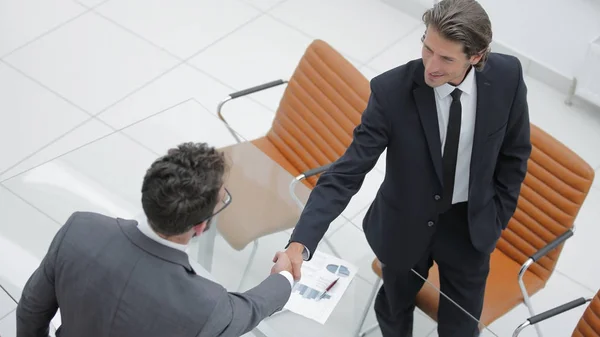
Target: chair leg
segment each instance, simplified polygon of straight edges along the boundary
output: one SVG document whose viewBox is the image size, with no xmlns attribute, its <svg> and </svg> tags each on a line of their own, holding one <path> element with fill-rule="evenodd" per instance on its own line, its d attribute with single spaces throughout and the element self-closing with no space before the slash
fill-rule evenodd
<svg viewBox="0 0 600 337">
<path fill-rule="evenodd" d="M 258 240 L 254 240 L 256 241 L 253 241 L 253 246 L 252 251 L 248 260 L 241 279 L 238 287 L 238 291 L 241 291 L 243 285 L 251 266 L 258 249 Z"/>
<path fill-rule="evenodd" d="M 536 315 L 530 300 L 530 298 L 523 279 L 526 271 L 529 267 L 529 266 L 535 262 L 530 258 L 523 264 L 519 272 L 518 277 L 518 283 L 526 306 L 527 306 L 530 316 L 531 317 Z M 538 337 L 543 337 L 540 326 L 538 324 L 534 324 Z"/>
<path fill-rule="evenodd" d="M 334 256 L 338 257 L 336 258 L 341 258 L 340 254 L 339 254 L 334 246 L 329 239 L 324 237 L 323 240 L 328 246 L 331 250 Z"/>
<path fill-rule="evenodd" d="M 535 313 L 529 297 L 527 293 L 525 293 L 527 292 L 523 293 L 524 297 L 524 300 L 525 304 L 527 307 L 531 317 L 536 315 Z M 543 337 L 540 326 L 538 324 L 534 324 L 537 334 L 539 337 Z"/>
<path fill-rule="evenodd" d="M 352 337 L 363 337 L 375 330 L 379 326 L 376 324 L 363 331 L 362 330 L 366 317 L 369 311 L 381 284 L 382 279 L 378 277 L 373 287 L 367 303 L 360 318 L 360 320 Z"/>
</svg>

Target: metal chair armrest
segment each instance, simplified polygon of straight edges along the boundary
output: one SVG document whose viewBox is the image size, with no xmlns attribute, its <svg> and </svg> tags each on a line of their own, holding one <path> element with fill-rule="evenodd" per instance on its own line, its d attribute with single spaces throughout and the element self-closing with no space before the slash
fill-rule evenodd
<svg viewBox="0 0 600 337">
<path fill-rule="evenodd" d="M 287 83 L 288 81 L 281 79 L 269 82 L 249 88 L 238 91 L 230 94 L 225 98 L 218 103 L 217 108 L 217 114 L 220 119 L 225 123 L 230 132 L 239 144 L 241 141 L 235 131 L 231 128 L 229 124 L 222 114 L 222 109 L 225 104 L 231 100 L 251 94 L 268 89 Z"/>
<path fill-rule="evenodd" d="M 573 236 L 574 232 L 574 227 L 569 229 L 564 233 L 551 242 L 546 245 L 532 255 L 521 267 L 518 274 L 518 283 L 525 303 L 528 309 L 530 315 L 534 316 L 536 315 L 530 300 L 529 295 L 526 288 L 524 283 L 523 278 L 527 270 L 532 264 L 536 262 L 541 258 L 564 242 L 568 239 Z M 538 335 L 541 336 L 541 332 L 537 326 L 535 327 L 538 331 Z M 527 325 L 523 327 L 524 329 Z"/>
<path fill-rule="evenodd" d="M 525 273 L 528 268 L 534 263 L 561 244 L 574 235 L 574 229 L 568 229 L 567 231 L 559 236 L 551 242 L 546 245 L 533 254 L 531 256 L 526 262 L 522 265 L 518 275 L 519 283 L 522 284 L 522 280 Z"/>
<path fill-rule="evenodd" d="M 308 170 L 295 177 L 291 182 L 289 186 L 289 191 L 290 195 L 294 200 L 300 209 L 301 211 L 304 207 L 303 202 L 299 199 L 295 193 L 295 186 L 301 181 L 312 176 L 319 174 L 326 171 L 330 168 L 333 163 L 329 163 L 320 167 Z"/>
<path fill-rule="evenodd" d="M 586 299 L 582 297 L 551 309 L 537 315 L 531 317 L 521 324 L 517 328 L 513 333 L 512 337 L 517 337 L 522 330 L 529 326 L 534 325 L 545 320 L 580 306 L 592 300 L 591 298 Z"/>
</svg>

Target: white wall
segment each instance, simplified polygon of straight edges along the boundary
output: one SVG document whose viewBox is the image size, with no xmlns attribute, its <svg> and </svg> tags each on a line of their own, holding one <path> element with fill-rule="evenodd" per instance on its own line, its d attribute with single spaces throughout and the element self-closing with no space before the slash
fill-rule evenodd
<svg viewBox="0 0 600 337">
<path fill-rule="evenodd" d="M 559 74 L 569 78 L 574 77 L 578 72 L 587 49 L 589 42 L 600 35 L 600 0 L 478 0 L 488 13 L 492 22 L 495 41 L 550 69 Z M 433 6 L 434 0 L 382 0 L 392 5 L 411 14 L 418 16 L 421 9 Z"/>
</svg>

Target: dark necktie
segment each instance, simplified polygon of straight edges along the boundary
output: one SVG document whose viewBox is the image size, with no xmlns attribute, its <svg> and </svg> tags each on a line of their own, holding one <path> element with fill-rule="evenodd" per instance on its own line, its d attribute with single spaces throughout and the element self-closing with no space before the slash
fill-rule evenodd
<svg viewBox="0 0 600 337">
<path fill-rule="evenodd" d="M 460 98 L 462 91 L 459 89 L 455 89 L 451 94 L 453 100 L 450 107 L 449 117 L 443 156 L 443 196 L 441 202 L 441 206 L 440 213 L 446 212 L 451 207 L 455 180 L 456 169 L 461 123 L 461 114 L 462 110 L 461 105 Z"/>
</svg>

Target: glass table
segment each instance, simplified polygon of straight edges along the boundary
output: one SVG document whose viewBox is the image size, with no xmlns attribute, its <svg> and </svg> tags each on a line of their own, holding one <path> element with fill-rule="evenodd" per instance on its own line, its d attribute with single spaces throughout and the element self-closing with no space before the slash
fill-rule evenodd
<svg viewBox="0 0 600 337">
<path fill-rule="evenodd" d="M 225 153 L 230 165 L 226 185 L 232 196 L 233 203 L 218 216 L 211 229 L 191 244 L 189 255 L 201 274 L 220 283 L 230 291 L 245 290 L 257 284 L 269 275 L 275 251 L 283 251 L 301 211 L 298 202 L 307 201 L 310 191 L 302 182 L 290 188 L 294 177 L 245 138 L 242 132 L 235 132 L 219 120 L 217 116 L 194 100 L 190 99 L 119 130 L 114 130 L 103 137 L 4 181 L 6 187 L 57 223 L 62 225 L 73 211 L 92 211 L 115 217 L 134 218 L 140 214 L 141 183 L 146 170 L 152 162 L 172 147 L 183 142 L 206 142 L 221 149 Z M 372 300 L 378 278 L 369 267 L 374 255 L 355 256 L 356 247 L 348 246 L 340 228 L 353 225 L 360 231 L 362 226 L 341 215 L 331 225 L 326 237 L 331 245 L 322 241 L 317 250 L 332 255 L 339 253 L 341 258 L 361 267 L 328 320 L 323 324 L 288 311 L 278 313 L 266 319 L 249 335 L 273 337 L 340 336 L 351 336 L 376 324 Z M 413 336 L 435 336 L 436 323 L 417 309 Z M 366 336 L 382 336 L 376 327 Z M 482 335 L 498 336 L 486 328 Z M 43 240 L 46 246 L 51 237 Z M 423 287 L 433 287 L 426 283 Z"/>
</svg>

